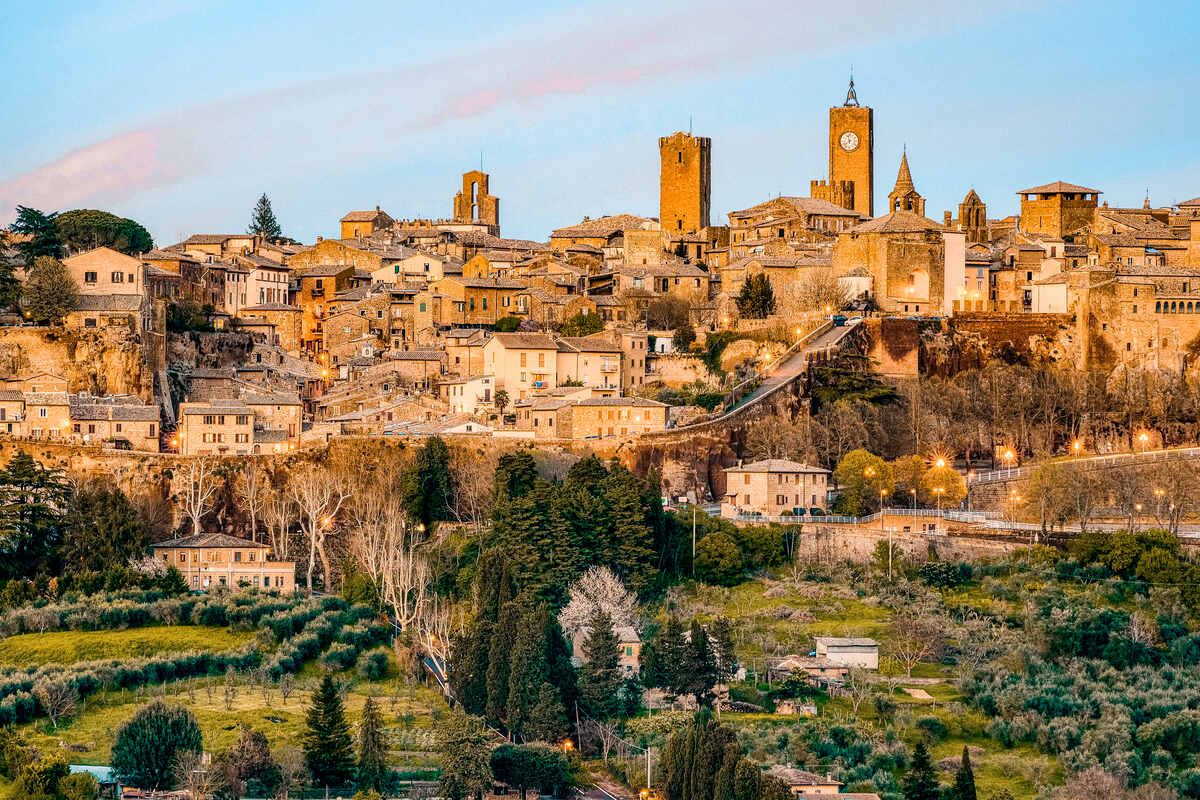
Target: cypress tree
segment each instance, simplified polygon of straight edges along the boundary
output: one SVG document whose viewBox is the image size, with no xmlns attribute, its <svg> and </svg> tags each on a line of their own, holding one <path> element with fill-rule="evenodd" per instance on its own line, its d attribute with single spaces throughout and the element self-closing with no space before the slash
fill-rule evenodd
<svg viewBox="0 0 1200 800">
<path fill-rule="evenodd" d="M 590 620 L 587 634 L 583 644 L 584 664 L 580 672 L 579 683 L 580 698 L 584 706 L 593 717 L 603 720 L 609 719 L 617 715 L 620 709 L 620 690 L 622 682 L 619 639 L 615 633 L 611 617 L 603 611 L 597 611 Z"/>
<path fill-rule="evenodd" d="M 719 680 L 728 680 L 732 678 L 737 668 L 737 664 L 732 637 L 732 628 L 729 619 L 724 617 L 719 617 L 709 626 L 709 636 L 717 668 L 717 676 Z"/>
<path fill-rule="evenodd" d="M 524 727 L 537 703 L 541 685 L 547 681 L 548 675 L 546 631 L 549 611 L 544 604 L 529 609 L 521 616 L 515 641 L 511 640 L 510 674 L 506 708 L 508 729 L 524 736 Z"/>
<path fill-rule="evenodd" d="M 487 660 L 486 683 L 486 718 L 497 724 L 505 724 L 508 717 L 508 701 L 510 678 L 510 665 L 515 642 L 521 622 L 527 610 L 525 603 L 519 599 L 505 604 L 500 613 L 500 619 L 490 639 Z"/>
<path fill-rule="evenodd" d="M 650 588 L 657 579 L 657 571 L 652 532 L 647 524 L 640 481 L 621 464 L 613 464 L 606 482 L 606 493 L 612 536 L 612 546 L 614 550 L 611 566 L 624 577 L 635 592 L 641 593 Z"/>
<path fill-rule="evenodd" d="M 755 764 L 747 759 L 740 759 L 735 768 L 734 781 L 734 800 L 758 800 L 760 792 L 759 786 L 761 778 L 761 772 Z"/>
<path fill-rule="evenodd" d="M 563 739 L 569 730 L 569 725 L 566 718 L 564 706 L 556 689 L 548 682 L 544 682 L 539 689 L 537 700 L 525 724 L 525 740 L 530 741 L 540 741 L 554 744 Z"/>
<path fill-rule="evenodd" d="M 307 765 L 315 786 L 344 786 L 352 776 L 354 769 L 353 742 L 349 726 L 345 718 L 343 702 L 331 675 L 326 674 L 317 692 L 313 694 L 311 704 L 306 715 L 306 728 L 302 740 Z"/>
<path fill-rule="evenodd" d="M 713 800 L 713 792 L 718 772 L 722 765 L 726 747 L 737 742 L 731 730 L 710 719 L 703 727 L 699 740 L 692 773 L 691 800 Z"/>
<path fill-rule="evenodd" d="M 968 748 L 964 744 L 961 762 L 955 777 L 954 800 L 977 800 L 977 796 L 972 766 L 971 766 Z"/>
<path fill-rule="evenodd" d="M 905 800 L 938 800 L 940 792 L 934 769 L 924 742 L 918 742 L 914 752 L 910 768 L 902 784 L 902 788 Z"/>
<path fill-rule="evenodd" d="M 372 697 L 368 696 L 363 706 L 358 739 L 358 750 L 357 783 L 360 789 L 372 789 L 381 793 L 386 791 L 388 784 L 388 769 L 386 765 L 386 746 L 383 739 L 381 716 Z"/>
<path fill-rule="evenodd" d="M 247 232 L 251 234 L 261 236 L 267 241 L 275 241 L 283 237 L 281 228 L 274 214 L 271 202 L 265 192 L 258 200 L 253 211 L 250 225 Z"/>
<path fill-rule="evenodd" d="M 682 657 L 679 661 L 679 670 L 675 677 L 675 681 L 671 688 L 675 694 L 690 694 L 695 697 L 698 705 L 703 706 L 709 705 L 712 699 L 711 691 L 716 682 L 717 672 L 716 662 L 710 646 L 707 634 L 699 622 L 694 620 L 690 629 L 690 640 L 683 644 Z"/>
</svg>

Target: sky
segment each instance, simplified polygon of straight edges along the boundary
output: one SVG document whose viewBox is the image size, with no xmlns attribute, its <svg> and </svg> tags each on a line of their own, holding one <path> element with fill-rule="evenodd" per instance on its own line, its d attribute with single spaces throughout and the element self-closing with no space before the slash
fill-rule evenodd
<svg viewBox="0 0 1200 800">
<path fill-rule="evenodd" d="M 783 0 L 615 2 L 307 2 L 303 0 L 107 0 L 103 3 L 47 0 L 13 5 L 0 34 L 0 109 L 0 225 L 10 222 L 18 203 L 49 211 L 96 207 L 140 221 L 162 246 L 196 233 L 241 233 L 259 194 L 268 193 L 285 234 L 304 242 L 338 234 L 338 219 L 347 211 L 380 206 L 395 218 L 448 217 L 463 172 L 483 166 L 499 199 L 502 236 L 546 240 L 551 229 L 610 213 L 658 214 L 658 137 L 687 129 L 712 139 L 712 221 L 779 194 L 807 195 L 811 179 L 826 178 L 828 108 L 843 102 L 852 70 L 860 103 L 874 108 L 877 212 L 892 185 L 904 147 L 929 216 L 939 221 L 974 187 L 996 218 L 1017 211 L 1017 190 L 1059 179 L 1095 188 L 1114 206 L 1168 205 L 1200 194 L 1200 6 L 1193 0 L 1071 2 L 903 0 Z"/>
</svg>

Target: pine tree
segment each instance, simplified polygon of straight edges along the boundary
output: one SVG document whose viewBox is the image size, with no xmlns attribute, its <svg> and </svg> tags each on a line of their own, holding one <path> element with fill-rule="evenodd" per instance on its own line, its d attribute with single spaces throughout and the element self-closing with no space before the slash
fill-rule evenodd
<svg viewBox="0 0 1200 800">
<path fill-rule="evenodd" d="M 602 611 L 598 611 L 591 618 L 583 647 L 584 664 L 580 672 L 579 689 L 581 702 L 590 715 L 598 719 L 608 720 L 620 712 L 622 675 L 620 665 L 620 642 L 614 630 L 611 617 Z"/>
<path fill-rule="evenodd" d="M 940 793 L 933 766 L 924 742 L 918 742 L 914 752 L 910 768 L 903 781 L 902 788 L 905 800 L 937 800 Z"/>
<path fill-rule="evenodd" d="M 358 738 L 358 750 L 357 783 L 360 789 L 373 789 L 381 793 L 386 791 L 389 781 L 388 769 L 386 763 L 387 752 L 382 730 L 382 718 L 372 697 L 368 696 L 363 706 Z"/>
<path fill-rule="evenodd" d="M 736 299 L 736 303 L 740 314 L 745 318 L 754 319 L 764 319 L 775 312 L 775 301 L 773 289 L 769 279 L 765 274 L 757 273 L 746 278 Z"/>
<path fill-rule="evenodd" d="M 21 309 L 33 322 L 43 325 L 62 325 L 65 315 L 79 307 L 80 289 L 66 267 L 60 260 L 46 256 L 39 256 L 28 270 L 20 298 Z"/>
<path fill-rule="evenodd" d="M 557 743 L 565 737 L 569 728 L 564 707 L 555 688 L 548 682 L 544 682 L 539 690 L 536 704 L 530 713 L 525 725 L 525 740 L 530 741 L 539 741 L 551 743 Z"/>
<path fill-rule="evenodd" d="M 32 266 L 37 258 L 45 256 L 54 259 L 62 258 L 65 253 L 57 226 L 58 212 L 47 214 L 35 209 L 18 205 L 16 209 L 16 219 L 9 228 L 12 233 L 23 235 L 24 240 L 16 245 L 26 266 Z"/>
<path fill-rule="evenodd" d="M 960 765 L 955 776 L 954 800 L 977 800 L 977 796 L 972 766 L 971 766 L 968 748 L 964 746 Z"/>
<path fill-rule="evenodd" d="M 606 480 L 606 496 L 612 533 L 613 558 L 610 566 L 627 581 L 631 589 L 638 594 L 652 587 L 657 579 L 656 557 L 653 547 L 653 534 L 646 522 L 646 513 L 643 505 L 642 484 L 628 469 L 618 463 L 614 463 Z"/>
<path fill-rule="evenodd" d="M 252 219 L 247 232 L 251 234 L 261 236 L 268 242 L 276 241 L 282 238 L 282 230 L 274 214 L 271 201 L 264 192 L 257 202 L 252 214 Z"/>
<path fill-rule="evenodd" d="M 505 724 L 508 717 L 507 705 L 510 685 L 511 659 L 520 624 L 527 611 L 526 605 L 523 600 L 515 600 L 505 604 L 500 613 L 500 619 L 490 639 L 487 661 L 486 684 L 486 719 L 496 724 Z"/>
<path fill-rule="evenodd" d="M 27 577 L 49 569 L 61 538 L 65 515 L 71 496 L 71 488 L 61 470 L 45 467 L 23 451 L 18 451 L 0 473 L 0 553 L 3 557 L 0 576 Z"/>
<path fill-rule="evenodd" d="M 670 617 L 665 627 L 654 641 L 647 660 L 644 678 L 648 685 L 669 690 L 679 682 L 679 677 L 682 673 L 686 645 L 682 624 L 678 619 Z"/>
<path fill-rule="evenodd" d="M 331 675 L 326 673 L 317 692 L 313 694 L 310 706 L 306 715 L 306 727 L 302 741 L 307 765 L 315 786 L 344 786 L 352 776 L 354 769 L 353 742 L 349 726 L 345 718 L 343 702 Z"/>
<path fill-rule="evenodd" d="M 405 475 L 402 488 L 405 508 L 412 519 L 418 520 L 428 528 L 433 522 L 446 519 L 451 503 L 451 477 L 449 465 L 449 452 L 445 441 L 438 437 L 432 437 L 418 450 L 414 464 Z"/>
</svg>

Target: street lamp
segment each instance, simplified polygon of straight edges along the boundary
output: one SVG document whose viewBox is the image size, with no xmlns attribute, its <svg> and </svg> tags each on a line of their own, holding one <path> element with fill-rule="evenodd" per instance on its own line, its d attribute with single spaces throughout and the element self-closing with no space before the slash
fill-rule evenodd
<svg viewBox="0 0 1200 800">
<path fill-rule="evenodd" d="M 1141 443 L 1143 455 L 1145 453 L 1146 447 L 1149 440 L 1148 434 L 1144 431 L 1138 435 L 1138 441 Z"/>
<path fill-rule="evenodd" d="M 935 462 L 935 467 L 940 468 L 944 468 L 946 465 L 946 460 L 942 457 L 938 457 Z"/>
<path fill-rule="evenodd" d="M 967 494 L 966 498 L 967 504 L 967 510 L 969 514 L 971 511 L 970 486 L 975 477 L 975 473 L 973 470 L 969 470 L 966 477 L 967 481 Z"/>
<path fill-rule="evenodd" d="M 888 565 L 888 577 L 890 582 L 892 577 L 892 541 L 891 530 L 887 528 Z M 888 492 L 886 488 L 879 489 L 880 497 L 880 508 L 881 534 L 885 528 L 884 505 L 884 500 Z"/>
<path fill-rule="evenodd" d="M 1073 443 L 1072 448 L 1077 457 L 1081 452 L 1082 446 L 1082 442 L 1076 438 Z"/>
<path fill-rule="evenodd" d="M 942 496 L 946 490 L 944 487 L 936 487 L 932 490 L 937 498 L 937 507 L 940 518 L 941 512 L 941 500 Z"/>
<path fill-rule="evenodd" d="M 1007 463 L 1007 467 L 1011 475 L 1012 465 L 1015 458 L 1015 454 L 1012 449 L 1006 449 L 1002 456 L 1003 460 Z"/>
</svg>

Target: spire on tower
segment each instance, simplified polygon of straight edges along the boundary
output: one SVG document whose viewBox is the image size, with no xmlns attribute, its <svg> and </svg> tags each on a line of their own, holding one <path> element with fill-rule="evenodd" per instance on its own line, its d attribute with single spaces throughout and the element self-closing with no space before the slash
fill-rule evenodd
<svg viewBox="0 0 1200 800">
<path fill-rule="evenodd" d="M 903 155 L 894 189 L 892 194 L 900 194 L 915 190 L 915 186 L 911 174 L 905 147 L 905 151 Z"/>
<path fill-rule="evenodd" d="M 849 87 L 844 106 L 849 107 L 858 107 L 859 103 L 856 96 L 853 77 L 851 72 Z"/>
</svg>

